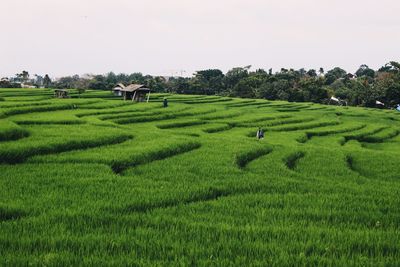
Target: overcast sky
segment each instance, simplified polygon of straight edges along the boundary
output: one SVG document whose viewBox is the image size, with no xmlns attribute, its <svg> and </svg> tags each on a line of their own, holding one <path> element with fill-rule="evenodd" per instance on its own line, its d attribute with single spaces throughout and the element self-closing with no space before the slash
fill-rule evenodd
<svg viewBox="0 0 400 267">
<path fill-rule="evenodd" d="M 40 74 L 48 73 L 53 76 L 90 73 L 123 72 L 127 73 L 138 72 L 155 75 L 192 74 L 196 69 L 219 68 L 225 72 L 232 67 L 251 65 L 255 68 L 273 69 L 288 68 L 331 68 L 338 65 L 353 73 L 361 63 L 377 68 L 392 60 L 400 61 L 400 0 L 201 0 L 22 0 L 0 0 L 0 76 L 11 75 L 24 70 Z"/>
</svg>

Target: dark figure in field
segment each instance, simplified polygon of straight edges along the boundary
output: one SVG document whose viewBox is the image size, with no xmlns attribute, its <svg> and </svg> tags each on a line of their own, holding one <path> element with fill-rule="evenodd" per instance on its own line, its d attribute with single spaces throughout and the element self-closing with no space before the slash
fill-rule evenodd
<svg viewBox="0 0 400 267">
<path fill-rule="evenodd" d="M 163 106 L 164 108 L 168 107 L 168 101 L 165 97 L 163 101 Z"/>
<path fill-rule="evenodd" d="M 264 131 L 260 128 L 259 128 L 256 135 L 257 139 L 259 140 L 264 138 Z"/>
</svg>

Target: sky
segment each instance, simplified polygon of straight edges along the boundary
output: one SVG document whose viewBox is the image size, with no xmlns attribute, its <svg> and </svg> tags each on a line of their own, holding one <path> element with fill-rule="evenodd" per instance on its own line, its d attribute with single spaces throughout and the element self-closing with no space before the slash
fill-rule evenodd
<svg viewBox="0 0 400 267">
<path fill-rule="evenodd" d="M 118 73 L 141 72 L 145 74 L 170 76 L 175 75 L 191 76 L 196 70 L 216 68 L 226 71 L 234 67 L 252 65 L 252 69 L 260 68 L 277 70 L 284 68 L 328 69 L 339 66 L 353 73 L 362 63 L 376 69 L 392 60 L 400 61 L 400 1 L 394 0 L 201 0 L 0 0 L 0 76 L 9 76 L 26 69 L 32 74 L 48 74 L 53 77 L 87 73 L 102 74 L 111 71 Z"/>
</svg>

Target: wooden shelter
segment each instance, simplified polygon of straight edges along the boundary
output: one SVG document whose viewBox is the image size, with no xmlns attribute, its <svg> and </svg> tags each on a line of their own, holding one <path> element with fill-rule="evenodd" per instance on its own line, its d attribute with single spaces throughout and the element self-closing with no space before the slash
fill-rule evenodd
<svg viewBox="0 0 400 267">
<path fill-rule="evenodd" d="M 115 96 L 122 96 L 122 94 L 121 90 L 126 87 L 121 83 L 120 83 L 118 84 L 117 85 L 117 86 L 113 88 L 113 92 Z"/>
<path fill-rule="evenodd" d="M 57 98 L 69 98 L 68 91 L 64 89 L 56 89 L 54 92 L 54 97 Z"/>
<path fill-rule="evenodd" d="M 129 99 L 133 101 L 142 102 L 146 101 L 147 102 L 149 101 L 150 93 L 150 89 L 145 87 L 144 85 L 137 84 L 133 84 L 126 86 L 126 87 L 121 84 L 118 85 L 118 86 L 113 89 L 115 95 L 123 96 L 124 100 L 128 100 Z"/>
</svg>

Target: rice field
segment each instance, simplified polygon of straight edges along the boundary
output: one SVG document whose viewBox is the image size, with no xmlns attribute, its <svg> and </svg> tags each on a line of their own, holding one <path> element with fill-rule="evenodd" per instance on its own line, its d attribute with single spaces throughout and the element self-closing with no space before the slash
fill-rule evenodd
<svg viewBox="0 0 400 267">
<path fill-rule="evenodd" d="M 0 162 L 0 266 L 74 266 L 79 265 L 100 266 L 107 265 L 152 266 L 400 266 L 400 114 L 394 111 L 300 103 L 208 96 L 152 94 L 149 104 L 121 100 L 104 91 L 89 91 L 79 97 L 75 92 L 70 99 L 53 99 L 51 89 L 0 89 Z M 258 126 L 265 130 L 265 139 L 256 140 Z M 163 97 L 169 98 L 169 108 L 162 108 Z"/>
</svg>

